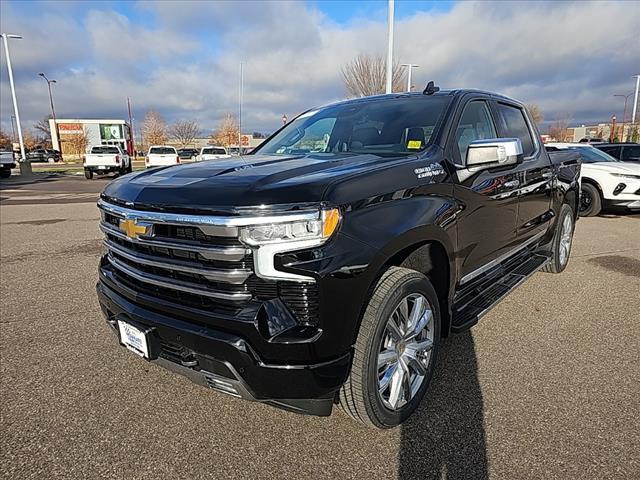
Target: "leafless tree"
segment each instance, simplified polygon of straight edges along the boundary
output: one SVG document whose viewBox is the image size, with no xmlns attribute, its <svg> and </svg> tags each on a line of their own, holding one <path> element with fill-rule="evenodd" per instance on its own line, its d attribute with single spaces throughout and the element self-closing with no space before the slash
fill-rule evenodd
<svg viewBox="0 0 640 480">
<path fill-rule="evenodd" d="M 5 147 L 7 147 L 11 149 L 12 145 L 12 140 L 10 136 L 5 132 L 1 129 L 0 130 L 0 146 L 7 148 Z"/>
<path fill-rule="evenodd" d="M 51 136 L 49 120 L 53 117 L 49 115 L 44 118 L 34 123 L 33 127 L 36 132 L 40 132 L 42 135 L 39 136 L 45 136 L 51 142 Z"/>
<path fill-rule="evenodd" d="M 527 104 L 526 107 L 531 117 L 536 124 L 541 124 L 544 119 L 544 117 L 540 109 L 537 104 Z"/>
<path fill-rule="evenodd" d="M 165 143 L 168 137 L 167 130 L 167 125 L 163 117 L 157 112 L 153 110 L 149 110 L 145 115 L 142 126 L 142 131 L 145 141 L 149 145 L 161 145 Z"/>
<path fill-rule="evenodd" d="M 342 67 L 342 75 L 349 97 L 360 97 L 381 94 L 385 93 L 386 81 L 386 59 L 379 55 L 360 54 L 351 61 Z M 402 68 L 399 64 L 394 63 L 392 71 L 392 91 L 397 92 L 403 91 L 406 87 L 404 84 L 404 74 Z"/>
<path fill-rule="evenodd" d="M 569 123 L 571 119 L 571 115 L 565 113 L 563 114 L 558 114 L 555 121 L 553 123 L 549 128 L 549 135 L 554 139 L 559 142 L 565 142 L 567 135 L 567 130 Z"/>
<path fill-rule="evenodd" d="M 189 120 L 178 120 L 170 127 L 169 132 L 170 136 L 178 142 L 183 148 L 193 144 L 194 139 L 195 139 L 200 131 L 200 128 L 197 122 Z"/>
<path fill-rule="evenodd" d="M 237 144 L 239 135 L 239 127 L 238 122 L 234 114 L 227 112 L 210 138 L 209 143 L 212 144 L 219 145 L 227 147 L 233 144 Z"/>
<path fill-rule="evenodd" d="M 85 153 L 89 140 L 85 131 L 81 133 L 75 133 L 68 136 L 65 140 L 65 142 L 68 142 L 71 147 L 72 152 L 79 156 Z"/>
</svg>

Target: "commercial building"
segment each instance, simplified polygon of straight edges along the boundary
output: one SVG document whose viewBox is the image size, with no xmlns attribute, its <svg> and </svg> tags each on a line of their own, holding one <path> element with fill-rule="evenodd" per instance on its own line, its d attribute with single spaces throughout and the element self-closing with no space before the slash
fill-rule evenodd
<svg viewBox="0 0 640 480">
<path fill-rule="evenodd" d="M 131 135 L 129 126 L 125 120 L 113 119 L 57 119 L 57 129 L 55 128 L 53 119 L 49 119 L 53 148 L 59 150 L 64 154 L 79 154 L 78 147 L 82 145 L 85 147 L 104 144 L 109 145 L 117 145 L 127 152 L 132 153 Z"/>
</svg>

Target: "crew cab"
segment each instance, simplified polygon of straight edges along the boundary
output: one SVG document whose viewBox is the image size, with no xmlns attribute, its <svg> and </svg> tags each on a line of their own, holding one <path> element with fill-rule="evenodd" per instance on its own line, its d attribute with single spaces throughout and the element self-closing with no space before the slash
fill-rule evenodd
<svg viewBox="0 0 640 480">
<path fill-rule="evenodd" d="M 150 146 L 147 154 L 145 158 L 145 166 L 148 168 L 162 166 L 168 166 L 182 163 L 176 149 L 171 146 Z"/>
<path fill-rule="evenodd" d="M 565 150 L 574 151 L 580 154 L 582 160 L 581 179 L 581 192 L 579 210 L 580 216 L 596 216 L 603 210 L 620 209 L 635 211 L 640 210 L 640 162 L 621 162 L 598 147 L 585 144 L 565 143 L 548 143 L 545 147 L 549 150 Z"/>
<path fill-rule="evenodd" d="M 132 166 L 130 157 L 122 150 L 120 146 L 114 145 L 94 145 L 89 148 L 89 152 L 83 156 L 83 166 L 86 179 L 92 179 L 94 174 L 103 175 L 109 173 L 115 173 L 124 174 L 132 172 Z"/>
<path fill-rule="evenodd" d="M 201 149 L 196 161 L 214 160 L 231 157 L 227 151 L 224 147 L 216 146 L 208 146 Z"/>
<path fill-rule="evenodd" d="M 11 170 L 16 166 L 13 152 L 10 147 L 0 148 L 0 178 L 9 178 L 11 175 Z"/>
<path fill-rule="evenodd" d="M 98 202 L 106 251 L 100 260 L 97 293 L 104 316 L 120 344 L 144 359 L 184 375 L 203 386 L 236 397 L 263 402 L 295 412 L 326 416 L 337 403 L 350 417 L 371 427 L 388 428 L 403 422 L 417 407 L 427 392 L 442 338 L 471 328 L 490 309 L 537 270 L 561 273 L 569 261 L 579 196 L 580 157 L 574 152 L 547 152 L 524 104 L 504 96 L 475 90 L 439 90 L 431 81 L 423 93 L 390 94 L 346 101 L 306 111 L 273 134 L 250 155 L 147 171 L 118 179 L 106 186 Z M 527 323 L 526 305 L 520 317 L 510 321 Z"/>
</svg>

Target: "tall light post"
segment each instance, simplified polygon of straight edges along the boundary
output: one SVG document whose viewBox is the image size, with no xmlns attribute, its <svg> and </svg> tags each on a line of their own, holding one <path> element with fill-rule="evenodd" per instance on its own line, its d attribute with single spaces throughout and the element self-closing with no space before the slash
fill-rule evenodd
<svg viewBox="0 0 640 480">
<path fill-rule="evenodd" d="M 60 160 L 63 161 L 62 154 L 61 142 L 59 132 L 53 100 L 52 96 L 51 83 L 57 83 L 55 79 L 50 79 L 42 72 L 37 74 L 44 79 L 47 83 L 51 110 L 56 136 L 56 141 L 58 149 L 60 153 Z M 52 142 L 52 148 L 56 147 L 53 142 L 53 136 L 51 136 Z"/>
<path fill-rule="evenodd" d="M 636 77 L 636 83 L 634 100 L 632 118 L 632 124 L 634 124 L 635 126 L 636 120 L 636 116 L 638 104 L 638 98 L 640 87 L 640 74 L 634 76 L 635 79 Z"/>
<path fill-rule="evenodd" d="M 19 142 L 20 146 L 21 156 L 20 163 L 19 161 L 21 175 L 30 175 L 32 172 L 30 163 L 26 161 L 26 156 L 22 132 L 18 108 L 12 69 L 8 44 L 8 38 L 17 39 L 21 39 L 21 36 L 13 34 L 0 33 L 4 45 L 11 90 L 15 116 Z"/>
<path fill-rule="evenodd" d="M 388 45 L 386 65 L 386 90 L 385 90 L 387 94 L 392 93 L 393 71 L 393 47 L 394 25 L 394 0 L 388 0 L 388 29 L 387 33 L 388 39 Z"/>
<path fill-rule="evenodd" d="M 412 69 L 417 67 L 418 69 L 419 65 L 413 64 L 401 64 L 401 67 L 405 67 L 408 69 L 407 82 L 407 91 L 410 92 L 412 91 Z"/>
<path fill-rule="evenodd" d="M 238 129 L 239 127 L 238 136 L 238 155 L 241 156 L 242 154 L 242 118 L 243 96 L 243 62 L 240 62 L 239 88 L 239 114 Z"/>
</svg>

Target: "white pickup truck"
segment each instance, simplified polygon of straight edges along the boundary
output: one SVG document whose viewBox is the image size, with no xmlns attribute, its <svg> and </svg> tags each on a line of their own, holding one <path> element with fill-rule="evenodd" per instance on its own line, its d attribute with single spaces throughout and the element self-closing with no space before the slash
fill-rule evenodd
<svg viewBox="0 0 640 480">
<path fill-rule="evenodd" d="M 108 173 L 114 173 L 124 174 L 132 171 L 132 166 L 130 157 L 118 146 L 112 145 L 97 145 L 90 147 L 89 152 L 83 158 L 83 165 L 86 179 L 92 179 L 94 174 L 102 175 Z"/>
<path fill-rule="evenodd" d="M 0 148 L 0 178 L 9 178 L 11 174 L 11 169 L 15 168 L 15 164 L 14 155 L 10 148 Z"/>
<path fill-rule="evenodd" d="M 196 160 L 197 161 L 213 160 L 232 157 L 230 156 L 225 148 L 220 146 L 210 146 L 202 148 Z"/>
<path fill-rule="evenodd" d="M 171 146 L 150 146 L 147 154 L 145 158 L 145 164 L 147 168 L 180 164 L 180 158 L 175 148 Z"/>
</svg>

